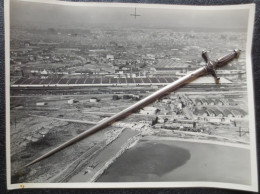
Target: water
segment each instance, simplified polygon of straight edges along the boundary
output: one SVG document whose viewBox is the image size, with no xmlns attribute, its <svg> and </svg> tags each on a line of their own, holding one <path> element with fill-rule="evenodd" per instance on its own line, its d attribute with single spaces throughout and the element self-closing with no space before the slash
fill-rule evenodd
<svg viewBox="0 0 260 194">
<path fill-rule="evenodd" d="M 121 148 L 127 141 L 130 138 L 138 134 L 138 133 L 139 132 L 128 129 L 126 129 L 119 135 L 120 136 L 116 139 L 99 153 L 93 160 L 92 158 L 92 163 L 98 164 L 97 165 L 94 170 L 93 168 L 90 172 L 89 169 L 87 174 L 83 173 L 89 168 L 85 168 L 80 172 L 71 177 L 72 178 L 68 181 L 71 182 L 86 182 L 90 180 L 95 174 L 99 170 L 103 167 L 103 165 L 113 157 Z"/>
<path fill-rule="evenodd" d="M 98 182 L 141 182 L 154 181 L 158 182 L 163 181 L 205 181 L 220 182 L 244 184 L 249 185 L 251 181 L 250 178 L 250 153 L 248 149 L 227 146 L 212 144 L 181 141 L 148 140 L 147 140 L 143 140 L 127 151 L 114 162 L 103 174 L 98 180 Z"/>
</svg>

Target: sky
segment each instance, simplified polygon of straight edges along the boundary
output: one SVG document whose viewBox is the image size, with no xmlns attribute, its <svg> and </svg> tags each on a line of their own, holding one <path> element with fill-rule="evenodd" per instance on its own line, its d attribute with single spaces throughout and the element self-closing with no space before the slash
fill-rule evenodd
<svg viewBox="0 0 260 194">
<path fill-rule="evenodd" d="M 10 22 L 12 27 L 20 26 L 29 27 L 50 28 L 48 27 L 65 28 L 77 28 L 100 27 L 108 26 L 118 28 L 129 28 L 133 27 L 138 28 L 200 28 L 223 29 L 246 29 L 248 21 L 248 10 L 243 9 L 239 10 L 185 10 L 150 8 L 137 8 L 137 14 L 142 15 L 135 19 L 131 14 L 135 12 L 135 7 L 101 7 L 79 6 L 58 5 L 35 2 L 29 2 L 17 0 L 11 0 L 10 5 Z"/>
</svg>

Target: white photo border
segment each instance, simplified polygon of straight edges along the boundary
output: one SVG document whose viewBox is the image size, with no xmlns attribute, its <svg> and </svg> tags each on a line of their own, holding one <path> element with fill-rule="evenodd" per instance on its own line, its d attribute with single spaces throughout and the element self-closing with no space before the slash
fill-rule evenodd
<svg viewBox="0 0 260 194">
<path fill-rule="evenodd" d="M 6 154 L 7 184 L 7 188 L 11 190 L 13 189 L 40 188 L 169 188 L 192 187 L 222 188 L 252 191 L 258 192 L 258 182 L 256 149 L 255 116 L 253 82 L 253 78 L 252 61 L 251 56 L 255 9 L 255 4 L 232 5 L 216 6 L 194 6 L 182 5 L 160 4 L 113 3 L 103 3 L 81 2 L 74 2 L 51 0 L 20 0 L 33 3 L 42 3 L 62 5 L 73 6 L 82 6 L 105 7 L 115 7 L 148 8 L 176 9 L 181 10 L 222 10 L 249 9 L 249 15 L 247 35 L 246 52 L 247 83 L 248 95 L 248 107 L 249 111 L 248 113 L 250 133 L 251 179 L 251 186 L 227 183 L 209 182 L 149 182 L 105 183 L 33 183 L 11 184 L 11 180 L 10 137 L 10 0 L 4 0 L 5 42 L 5 69 L 6 113 Z"/>
</svg>

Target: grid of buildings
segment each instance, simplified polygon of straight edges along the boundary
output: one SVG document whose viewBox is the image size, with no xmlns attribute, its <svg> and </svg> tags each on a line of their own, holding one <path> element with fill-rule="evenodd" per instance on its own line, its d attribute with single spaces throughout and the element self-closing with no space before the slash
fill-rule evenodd
<svg viewBox="0 0 260 194">
<path fill-rule="evenodd" d="M 41 30 L 32 32 L 21 30 L 12 31 L 11 40 L 11 89 L 17 94 L 37 94 L 41 95 L 58 94 L 67 94 L 69 90 L 74 94 L 86 94 L 84 90 L 77 87 L 87 88 L 92 87 L 91 93 L 101 93 L 113 95 L 112 100 L 118 100 L 120 104 L 122 100 L 140 100 L 144 96 L 162 86 L 172 82 L 205 64 L 201 56 L 201 51 L 209 48 L 220 56 L 224 55 L 241 46 L 245 41 L 243 33 L 233 32 L 212 33 L 196 32 L 173 32 L 167 29 L 151 31 L 145 29 L 137 31 L 126 31 L 122 30 L 114 31 L 95 29 L 85 31 L 73 32 L 66 30 L 47 29 L 48 34 L 42 39 L 40 35 L 45 32 Z M 246 84 L 245 55 L 217 71 L 223 83 L 217 86 L 211 77 L 205 77 L 188 88 L 185 96 L 171 96 L 160 100 L 151 107 L 147 107 L 140 111 L 140 115 L 154 115 L 152 125 L 156 128 L 161 128 L 207 132 L 209 128 L 214 129 L 214 124 L 228 125 L 247 130 L 247 110 L 241 104 L 246 103 L 246 95 L 235 96 L 236 101 L 232 100 L 234 96 L 225 94 L 224 92 L 233 91 L 246 91 Z M 204 96 L 192 94 L 195 89 L 204 92 L 215 92 L 216 88 L 221 92 L 218 97 L 208 94 Z M 91 98 L 89 102 L 103 103 L 96 98 Z M 210 39 L 212 44 L 205 41 Z M 21 34 L 23 38 L 17 36 Z M 225 44 L 225 49 L 221 46 Z"/>
</svg>

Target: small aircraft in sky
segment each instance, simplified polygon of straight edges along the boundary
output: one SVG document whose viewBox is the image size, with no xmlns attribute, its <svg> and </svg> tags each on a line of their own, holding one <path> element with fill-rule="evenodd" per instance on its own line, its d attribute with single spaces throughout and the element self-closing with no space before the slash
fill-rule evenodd
<svg viewBox="0 0 260 194">
<path fill-rule="evenodd" d="M 137 15 L 136 12 L 136 7 L 135 9 L 135 13 L 134 14 L 130 14 L 130 15 L 135 17 L 135 20 L 137 16 L 141 16 L 142 15 Z"/>
</svg>

